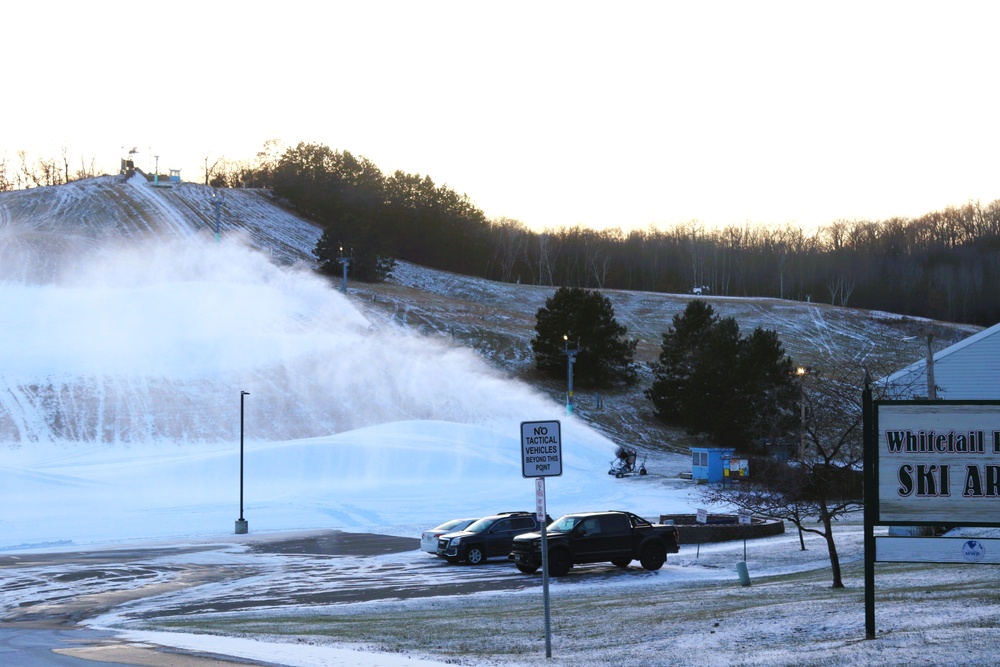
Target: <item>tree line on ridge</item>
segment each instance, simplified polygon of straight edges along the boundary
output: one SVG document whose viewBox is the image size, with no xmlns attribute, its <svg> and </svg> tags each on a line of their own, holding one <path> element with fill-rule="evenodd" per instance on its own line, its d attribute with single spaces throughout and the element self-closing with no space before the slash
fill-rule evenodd
<svg viewBox="0 0 1000 667">
<path fill-rule="evenodd" d="M 398 171 L 386 177 L 371 161 L 315 144 L 301 144 L 282 153 L 267 171 L 269 182 L 258 181 L 323 226 L 326 232 L 316 251 L 322 271 L 339 276 L 338 253 L 352 253 L 351 276 L 361 280 L 380 280 L 395 258 L 434 268 L 506 282 L 553 286 L 779 298 L 819 302 L 985 326 L 1000 321 L 1000 293 L 991 286 L 1000 282 L 1000 199 L 984 205 L 974 202 L 910 219 L 836 221 L 809 232 L 796 226 L 732 225 L 714 229 L 697 222 L 624 231 L 620 228 L 597 230 L 578 226 L 537 231 L 514 219 L 489 219 L 469 198 L 423 176 Z M 382 270 L 372 264 L 382 257 Z"/>
</svg>

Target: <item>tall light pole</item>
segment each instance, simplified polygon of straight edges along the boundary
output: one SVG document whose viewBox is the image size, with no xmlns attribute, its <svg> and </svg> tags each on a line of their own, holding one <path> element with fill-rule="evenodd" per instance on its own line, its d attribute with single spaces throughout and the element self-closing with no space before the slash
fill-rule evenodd
<svg viewBox="0 0 1000 667">
<path fill-rule="evenodd" d="M 250 393 L 241 390 L 240 395 L 240 515 L 235 524 L 235 534 L 246 534 L 248 531 L 248 523 L 244 516 L 244 489 L 243 485 L 244 471 L 244 397 Z"/>
<path fill-rule="evenodd" d="M 158 162 L 159 156 L 157 155 L 155 156 L 156 164 L 154 175 L 154 187 L 159 185 L 158 184 Z"/>
<path fill-rule="evenodd" d="M 805 463 L 805 436 L 806 408 L 804 386 L 804 380 L 805 376 L 814 374 L 815 372 L 812 368 L 799 366 L 795 371 L 799 380 L 800 394 L 800 417 L 799 440 L 799 459 L 801 463 Z"/>
<path fill-rule="evenodd" d="M 568 365 L 568 384 L 566 404 L 567 414 L 572 414 L 573 384 L 573 366 L 575 362 L 575 358 L 579 351 L 578 349 L 570 350 L 568 347 L 568 335 L 564 335 L 565 348 L 562 352 L 567 355 Z"/>
</svg>

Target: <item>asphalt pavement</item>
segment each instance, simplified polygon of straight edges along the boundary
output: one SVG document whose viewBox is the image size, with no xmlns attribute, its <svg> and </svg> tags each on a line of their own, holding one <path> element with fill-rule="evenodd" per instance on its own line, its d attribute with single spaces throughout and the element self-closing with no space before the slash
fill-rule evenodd
<svg viewBox="0 0 1000 667">
<path fill-rule="evenodd" d="M 124 641 L 111 632 L 94 631 L 80 624 L 125 603 L 209 582 L 229 582 L 233 589 L 205 603 L 217 611 L 236 611 L 262 605 L 347 603 L 370 600 L 468 593 L 483 590 L 514 589 L 537 585 L 534 577 L 512 576 L 510 565 L 500 561 L 483 566 L 454 566 L 423 552 L 403 556 L 411 565 L 401 568 L 390 559 L 373 559 L 370 565 L 345 568 L 341 556 L 364 558 L 419 551 L 419 538 L 334 531 L 315 531 L 284 535 L 249 535 L 200 545 L 132 547 L 101 550 L 0 555 L 0 667 L 106 667 L 126 665 L 136 667 L 219 667 L 237 665 L 262 665 L 266 663 L 182 651 Z M 230 547 L 235 542 L 246 546 L 250 554 L 288 556 L 269 594 L 247 595 L 240 582 L 255 571 L 201 565 L 177 566 L 184 558 L 168 558 L 170 565 L 162 565 L 162 559 Z M 128 580 L 127 585 L 102 587 L 97 594 L 76 594 L 62 582 L 110 579 Z M 202 603 L 189 603 L 160 609 L 166 616 L 201 612 Z M 24 592 L 37 585 L 37 598 Z M 39 586 L 38 577 L 48 578 Z"/>
<path fill-rule="evenodd" d="M 140 667 L 219 667 L 235 665 L 269 665 L 265 663 L 188 652 L 122 641 L 113 633 L 81 627 L 80 622 L 98 615 L 129 599 L 126 593 L 98 596 L 66 596 L 63 600 L 49 592 L 50 599 L 11 606 L 0 604 L 0 667 L 120 667 L 125 664 Z M 74 577 L 80 578 L 131 575 L 138 579 L 149 575 L 149 562 L 164 556 L 176 556 L 220 548 L 218 544 L 179 547 L 161 546 L 85 551 L 58 551 L 47 553 L 6 554 L 0 557 L 0 575 L 15 575 L 24 571 L 72 569 Z M 375 556 L 412 550 L 419 546 L 420 539 L 331 531 L 289 536 L 247 537 L 251 552 L 302 556 Z M 163 592 L 165 587 L 158 583 L 152 591 L 140 586 L 133 591 L 132 599 Z M 186 578 L 185 586 L 211 575 L 202 571 Z M 13 576 L 4 576 L 5 584 L 0 584 L 1 604 L 5 585 L 18 586 Z"/>
</svg>

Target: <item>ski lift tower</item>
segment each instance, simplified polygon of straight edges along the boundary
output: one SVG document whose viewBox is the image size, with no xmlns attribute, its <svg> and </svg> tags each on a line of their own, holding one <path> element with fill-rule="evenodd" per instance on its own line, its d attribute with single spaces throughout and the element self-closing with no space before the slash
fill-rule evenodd
<svg viewBox="0 0 1000 667">
<path fill-rule="evenodd" d="M 340 246 L 340 255 L 337 259 L 342 265 L 343 270 L 342 287 L 342 291 L 345 295 L 347 292 L 347 276 L 348 268 L 352 257 L 345 256 L 344 251 L 342 246 Z"/>
<path fill-rule="evenodd" d="M 579 344 L 577 344 L 577 349 L 570 349 L 568 346 L 568 335 L 564 335 L 565 347 L 563 352 L 567 357 L 568 364 L 567 381 L 567 387 L 566 408 L 567 414 L 572 414 L 573 410 L 573 366 L 576 360 L 576 356 L 579 351 Z"/>
</svg>

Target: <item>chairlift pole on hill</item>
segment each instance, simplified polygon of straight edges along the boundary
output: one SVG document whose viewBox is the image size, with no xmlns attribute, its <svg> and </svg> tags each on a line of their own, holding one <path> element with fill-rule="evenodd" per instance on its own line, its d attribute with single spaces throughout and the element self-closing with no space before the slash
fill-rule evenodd
<svg viewBox="0 0 1000 667">
<path fill-rule="evenodd" d="M 220 226 L 221 208 L 223 196 L 220 192 L 217 197 L 216 192 L 213 192 L 212 200 L 212 204 L 214 211 L 215 233 L 216 244 L 220 242 Z"/>
<path fill-rule="evenodd" d="M 340 246 L 340 255 L 337 259 L 342 265 L 343 272 L 342 285 L 342 292 L 346 294 L 347 290 L 347 273 L 351 258 L 344 255 L 344 251 L 342 246 Z"/>
<path fill-rule="evenodd" d="M 568 384 L 566 404 L 567 414 L 572 414 L 573 408 L 573 366 L 575 362 L 575 358 L 579 351 L 578 349 L 569 350 L 568 345 L 568 335 L 564 335 L 565 347 L 563 353 L 567 355 L 568 363 Z"/>
</svg>

